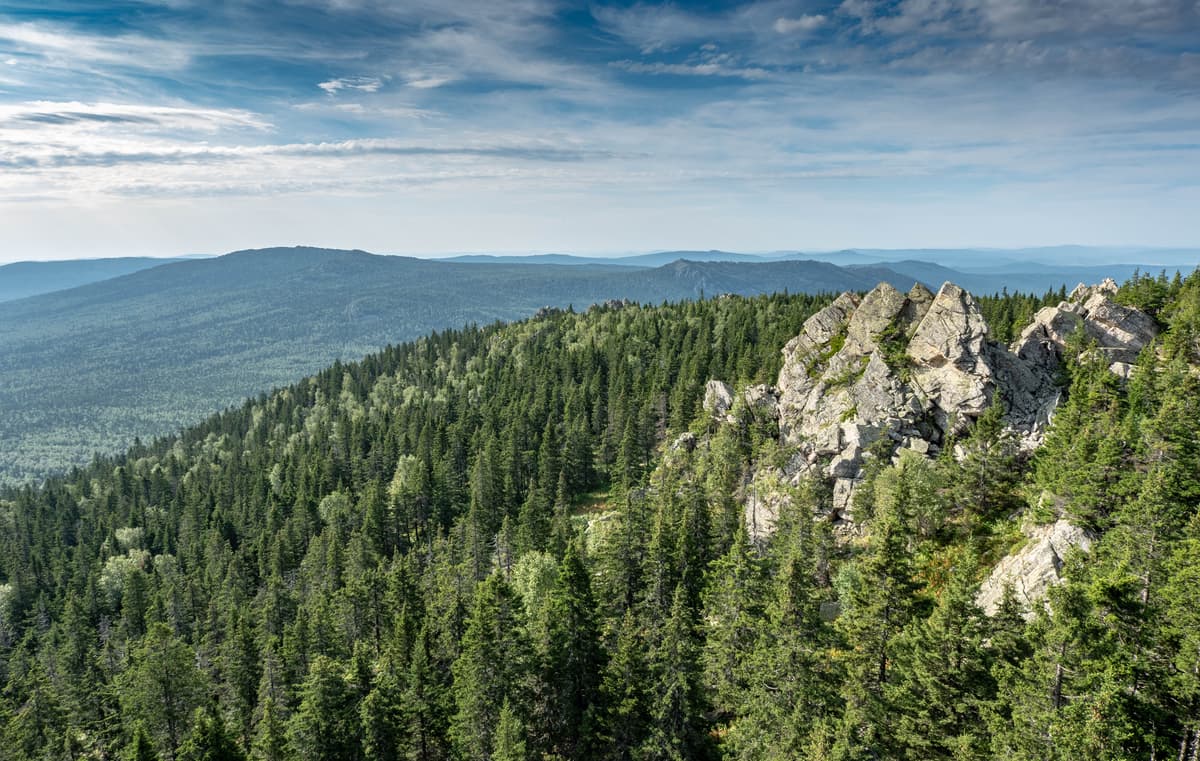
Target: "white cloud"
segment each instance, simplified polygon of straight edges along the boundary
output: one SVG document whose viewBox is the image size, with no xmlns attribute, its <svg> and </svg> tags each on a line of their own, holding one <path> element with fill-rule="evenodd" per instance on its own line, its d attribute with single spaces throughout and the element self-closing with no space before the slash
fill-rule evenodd
<svg viewBox="0 0 1200 761">
<path fill-rule="evenodd" d="M 825 15 L 804 15 L 796 18 L 780 17 L 773 23 L 773 29 L 780 34 L 792 34 L 798 32 L 810 32 L 822 26 L 826 21 Z"/>
<path fill-rule="evenodd" d="M 724 77 L 752 80 L 765 79 L 771 75 L 767 70 L 760 67 L 745 65 L 738 55 L 721 51 L 716 43 L 707 43 L 700 46 L 699 51 L 690 56 L 684 62 L 652 62 L 625 60 L 613 62 L 609 64 L 615 68 L 634 73 L 663 74 L 686 76 Z"/>
<path fill-rule="evenodd" d="M 60 65 L 99 64 L 164 69 L 179 69 L 191 61 L 191 52 L 187 45 L 179 41 L 161 40 L 135 34 L 108 36 L 81 33 L 57 26 L 33 23 L 0 23 L 0 40 L 26 55 L 35 55 L 49 62 Z"/>
<path fill-rule="evenodd" d="M 114 125 L 134 125 L 150 131 L 175 130 L 206 132 L 210 133 L 228 129 L 245 129 L 264 131 L 272 129 L 272 124 L 261 116 L 245 110 L 127 104 L 40 101 L 11 104 L 0 104 L 0 130 L 52 129 L 59 131 L 92 131 Z"/>
<path fill-rule="evenodd" d="M 444 76 L 426 76 L 410 79 L 405 83 L 410 87 L 421 89 L 432 89 L 440 87 L 454 81 L 454 77 Z"/>
<path fill-rule="evenodd" d="M 295 104 L 291 107 L 300 112 L 327 113 L 349 113 L 361 117 L 365 120 L 377 119 L 381 120 L 406 119 L 429 119 L 441 117 L 442 113 L 435 110 L 422 108 L 403 103 L 390 103 L 380 106 L 378 101 L 373 101 L 369 104 L 360 102 L 340 102 L 327 100 L 309 101 Z"/>
<path fill-rule="evenodd" d="M 659 75 L 726 77 L 746 79 L 751 80 L 764 79 L 771 75 L 763 68 L 731 65 L 726 61 L 708 60 L 696 63 L 641 62 L 629 60 L 611 62 L 610 66 L 633 73 L 641 73 Z"/>
<path fill-rule="evenodd" d="M 317 86 L 332 96 L 342 90 L 348 89 L 371 93 L 379 91 L 383 84 L 382 79 L 374 77 L 344 77 L 321 82 Z"/>
<path fill-rule="evenodd" d="M 672 49 L 682 44 L 711 39 L 729 31 L 727 19 L 715 16 L 702 16 L 682 10 L 672 5 L 656 5 L 639 4 L 624 9 L 602 6 L 593 9 L 592 14 L 598 22 L 612 33 L 639 47 L 644 55 Z"/>
</svg>

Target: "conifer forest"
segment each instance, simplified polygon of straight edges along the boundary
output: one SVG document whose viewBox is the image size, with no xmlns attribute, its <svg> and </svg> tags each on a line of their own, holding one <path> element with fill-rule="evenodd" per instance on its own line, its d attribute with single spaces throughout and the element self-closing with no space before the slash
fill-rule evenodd
<svg viewBox="0 0 1200 761">
<path fill-rule="evenodd" d="M 819 346 L 795 343 L 850 296 L 724 296 L 650 307 L 626 302 L 544 312 L 527 321 L 440 331 L 323 372 L 210 417 L 199 425 L 39 483 L 0 490 L 0 758 L 16 761 L 100 760 L 421 761 L 1004 759 L 1029 760 L 1200 759 L 1200 277 L 1136 276 L 1087 307 L 1135 315 L 1152 329 L 1144 346 L 1116 364 L 1083 328 L 1069 335 L 1051 374 L 1054 405 L 1033 439 L 1013 427 L 1018 410 L 998 369 L 989 396 L 968 412 L 889 437 L 855 421 L 868 415 L 861 399 L 829 424 L 864 436 L 853 466 L 799 456 L 783 400 L 776 415 L 761 396 L 789 376 L 831 398 L 880 373 L 898 390 L 929 384 L 899 305 L 886 329 L 859 337 L 853 317 Z M 1027 325 L 1071 299 L 1064 291 L 959 298 L 990 327 L 980 351 L 1018 341 Z M 1051 527 L 1077 540 L 1057 546 L 1042 593 L 994 580 L 1037 547 Z M 864 360 L 841 371 L 836 358 L 858 346 Z M 861 299 L 860 315 L 895 291 Z M 913 290 L 903 309 L 930 300 Z"/>
</svg>

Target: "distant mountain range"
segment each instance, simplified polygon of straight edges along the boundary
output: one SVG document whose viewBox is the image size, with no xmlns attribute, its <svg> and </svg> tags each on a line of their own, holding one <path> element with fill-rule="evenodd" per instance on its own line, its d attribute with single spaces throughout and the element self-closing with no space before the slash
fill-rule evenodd
<svg viewBox="0 0 1200 761">
<path fill-rule="evenodd" d="M 842 265 L 778 255 L 768 257 L 720 252 L 670 252 L 620 259 L 564 257 L 473 257 L 432 260 L 313 248 L 288 248 L 237 252 L 219 257 L 162 263 L 78 287 L 0 303 L 0 479 L 38 478 L 53 470 L 86 461 L 94 451 L 116 451 L 138 436 L 149 438 L 199 419 L 224 406 L 317 371 L 338 359 L 356 359 L 382 346 L 469 323 L 523 318 L 544 306 L 583 308 L 613 298 L 655 303 L 731 293 L 866 291 L 882 280 L 906 290 L 917 280 L 935 289 L 948 279 L 977 292 L 1044 290 L 1130 274 L 1135 266 L 1066 267 L 990 272 L 961 270 L 926 261 L 899 260 L 882 264 L 845 251 Z"/>
<path fill-rule="evenodd" d="M 38 262 L 29 261 L 0 265 L 0 302 L 18 299 L 75 287 L 127 274 L 179 260 L 147 257 L 125 257 L 117 258 Z"/>
<path fill-rule="evenodd" d="M 1189 271 L 1200 264 L 1200 248 L 1166 248 L 1061 246 L 1017 249 L 850 249 L 835 251 L 780 251 L 765 253 L 744 253 L 715 250 L 677 250 L 614 256 L 589 256 L 569 254 L 539 254 L 517 255 L 474 254 L 433 257 L 437 261 L 464 264 L 511 264 L 656 268 L 682 259 L 694 262 L 771 263 L 785 261 L 818 261 L 848 267 L 882 265 L 907 275 L 923 271 L 921 277 L 940 283 L 940 275 L 927 265 L 938 265 L 952 272 L 961 285 L 990 292 L 1006 286 L 1009 290 L 1034 291 L 1106 277 L 1125 278 L 1136 269 L 1155 272 L 1161 269 Z M 43 262 L 19 262 L 0 266 L 0 302 L 13 300 L 83 285 L 174 262 L 215 257 L 192 255 L 173 258 L 134 257 Z"/>
</svg>

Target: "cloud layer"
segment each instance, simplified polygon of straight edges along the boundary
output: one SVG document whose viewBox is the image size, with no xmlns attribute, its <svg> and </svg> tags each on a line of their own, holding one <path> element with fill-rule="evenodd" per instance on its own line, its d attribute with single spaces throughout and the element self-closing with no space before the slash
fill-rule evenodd
<svg viewBox="0 0 1200 761">
<path fill-rule="evenodd" d="M 399 251 L 518 249 L 618 250 L 691 245 L 754 248 L 1083 242 L 1195 244 L 1189 210 L 1200 198 L 1200 11 L 1193 0 L 923 0 L 707 4 L 702 12 L 677 3 L 568 4 L 545 0 L 392 3 L 382 0 L 95 2 L 17 0 L 0 11 L 0 247 L 7 258 L 78 255 L 79 239 L 110 252 L 174 253 L 277 242 L 281 229 L 315 242 Z M 218 233 L 206 222 L 216 214 L 232 221 Z M 302 215 L 305 225 L 279 224 Z"/>
</svg>

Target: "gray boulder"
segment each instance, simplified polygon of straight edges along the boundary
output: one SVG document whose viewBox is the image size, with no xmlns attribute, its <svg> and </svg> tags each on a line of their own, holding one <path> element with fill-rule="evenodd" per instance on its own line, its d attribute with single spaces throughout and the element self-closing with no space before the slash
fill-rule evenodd
<svg viewBox="0 0 1200 761">
<path fill-rule="evenodd" d="M 1049 588 L 1061 581 L 1061 571 L 1065 557 L 1074 549 L 1085 551 L 1090 549 L 1092 538 L 1085 530 L 1065 520 L 1059 520 L 1053 524 L 1036 526 L 1027 530 L 1028 542 L 1020 549 L 1002 559 L 981 585 L 976 597 L 976 603 L 988 615 L 994 615 L 1000 607 L 1006 589 L 1011 588 L 1016 599 L 1023 607 L 1027 617 L 1032 617 L 1035 607 L 1044 601 Z"/>
<path fill-rule="evenodd" d="M 779 402 L 777 389 L 765 384 L 759 384 L 746 387 L 743 392 L 742 396 L 747 408 L 753 411 L 755 415 L 763 419 L 772 419 L 778 417 L 778 408 Z"/>
<path fill-rule="evenodd" d="M 1024 361 L 1048 367 L 1058 365 L 1071 335 L 1082 329 L 1105 358 L 1114 373 L 1124 378 L 1128 377 L 1139 353 L 1157 337 L 1158 329 L 1152 317 L 1136 309 L 1118 304 L 1110 298 L 1116 293 L 1116 284 L 1110 279 L 1098 286 L 1078 286 L 1066 302 L 1040 310 L 1012 346 L 1013 353 Z"/>
<path fill-rule="evenodd" d="M 970 294 L 952 283 L 945 283 L 917 327 L 906 349 L 906 354 L 912 362 L 911 380 L 919 395 L 935 409 L 940 427 L 946 432 L 981 414 L 990 405 L 995 386 L 988 343 L 988 327 Z"/>
<path fill-rule="evenodd" d="M 734 397 L 733 391 L 728 384 L 718 380 L 709 380 L 706 385 L 703 408 L 715 418 L 723 418 L 727 416 L 733 405 Z"/>
</svg>

